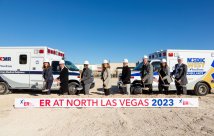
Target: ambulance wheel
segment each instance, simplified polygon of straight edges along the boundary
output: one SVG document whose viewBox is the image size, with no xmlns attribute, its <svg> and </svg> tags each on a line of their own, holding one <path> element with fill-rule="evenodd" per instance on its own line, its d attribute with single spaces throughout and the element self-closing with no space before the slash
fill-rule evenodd
<svg viewBox="0 0 214 136">
<path fill-rule="evenodd" d="M 204 83 L 198 83 L 195 88 L 195 94 L 199 96 L 204 96 L 208 94 L 209 92 L 209 87 Z"/>
<path fill-rule="evenodd" d="M 9 92 L 7 84 L 3 82 L 0 82 L 0 95 L 5 94 L 7 94 Z"/>
<path fill-rule="evenodd" d="M 68 88 L 69 91 L 69 95 L 75 95 L 77 91 L 76 84 L 77 83 L 69 83 Z"/>
</svg>

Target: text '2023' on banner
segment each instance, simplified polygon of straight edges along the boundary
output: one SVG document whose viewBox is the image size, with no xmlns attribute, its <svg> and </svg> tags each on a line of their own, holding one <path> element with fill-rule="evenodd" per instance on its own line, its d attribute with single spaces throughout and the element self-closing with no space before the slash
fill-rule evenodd
<svg viewBox="0 0 214 136">
<path fill-rule="evenodd" d="M 96 108 L 109 107 L 133 107 L 131 108 L 138 107 L 138 108 L 153 107 L 198 107 L 199 103 L 198 98 L 17 98 L 19 99 L 15 99 L 15 108 L 62 108 L 83 107 L 92 107 Z"/>
</svg>

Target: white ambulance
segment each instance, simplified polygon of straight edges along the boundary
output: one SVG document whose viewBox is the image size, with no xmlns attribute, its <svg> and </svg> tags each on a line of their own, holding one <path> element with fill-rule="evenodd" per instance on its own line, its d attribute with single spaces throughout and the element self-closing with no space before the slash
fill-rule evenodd
<svg viewBox="0 0 214 136">
<path fill-rule="evenodd" d="M 152 65 L 153 65 L 154 71 L 154 75 L 153 90 L 158 90 L 158 83 L 157 81 L 159 77 L 158 71 L 160 68 L 161 59 L 165 58 L 166 59 L 171 72 L 174 70 L 175 65 L 177 62 L 177 58 L 178 56 L 182 56 L 184 58 L 184 62 L 187 66 L 188 67 L 187 76 L 188 80 L 187 89 L 192 91 L 193 94 L 200 95 L 205 95 L 211 92 L 211 91 L 214 87 L 214 50 L 182 50 L 169 49 L 165 50 L 157 51 L 151 54 L 149 54 L 149 60 Z M 143 63 L 141 63 L 132 71 L 131 76 L 131 80 L 132 84 L 139 83 L 141 79 L 140 76 L 141 76 L 140 72 L 141 66 L 142 68 Z M 176 90 L 174 82 L 170 84 L 170 90 Z"/>
<path fill-rule="evenodd" d="M 42 90 L 44 86 L 44 82 L 42 75 L 42 71 L 43 61 L 46 59 L 50 60 L 50 61 L 53 71 L 54 78 L 58 77 L 60 72 L 59 69 L 59 61 L 63 59 L 64 59 L 64 52 L 54 49 L 47 47 L 0 47 L 0 94 L 4 94 L 8 93 L 9 90 L 18 89 L 22 89 L 20 90 L 27 89 L 38 90 Z M 65 64 L 66 66 L 69 70 L 69 92 L 70 94 L 74 94 L 76 93 L 76 89 L 79 84 L 80 76 L 79 70 L 72 62 L 65 60 Z M 58 84 L 54 82 L 52 86 L 52 90 L 56 90 L 60 89 Z"/>
</svg>

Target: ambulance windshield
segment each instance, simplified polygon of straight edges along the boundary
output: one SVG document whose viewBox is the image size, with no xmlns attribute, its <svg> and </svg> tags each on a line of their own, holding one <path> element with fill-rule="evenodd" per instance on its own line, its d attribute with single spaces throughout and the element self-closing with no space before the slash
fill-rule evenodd
<svg viewBox="0 0 214 136">
<path fill-rule="evenodd" d="M 73 63 L 69 61 L 65 61 L 65 64 L 67 68 L 71 71 L 79 71 L 79 70 Z"/>
<path fill-rule="evenodd" d="M 143 63 L 142 61 L 141 63 L 136 66 L 133 70 L 136 71 L 140 71 L 142 67 Z"/>
<path fill-rule="evenodd" d="M 143 62 L 139 63 L 133 70 L 136 71 L 141 71 L 142 65 L 143 67 Z M 150 63 L 150 59 L 148 62 Z"/>
</svg>

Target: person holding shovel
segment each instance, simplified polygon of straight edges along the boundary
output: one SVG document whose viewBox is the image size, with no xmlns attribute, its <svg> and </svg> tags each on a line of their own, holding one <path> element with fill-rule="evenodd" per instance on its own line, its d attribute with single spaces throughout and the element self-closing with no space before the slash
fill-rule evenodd
<svg viewBox="0 0 214 136">
<path fill-rule="evenodd" d="M 128 65 L 128 59 L 124 59 L 123 64 L 122 74 L 121 79 L 123 83 L 123 93 L 128 95 L 132 94 L 130 92 L 130 86 L 131 80 L 130 82 L 131 74 L 131 70 L 129 66 Z"/>
<path fill-rule="evenodd" d="M 89 61 L 84 61 L 84 67 L 83 71 L 81 75 L 81 83 L 83 86 L 84 93 L 85 95 L 89 95 L 90 87 L 94 80 L 93 76 L 92 71 L 93 70 L 89 69 Z M 78 93 L 76 94 L 79 94 L 79 90 Z"/>
<path fill-rule="evenodd" d="M 62 59 L 59 63 L 60 67 L 61 71 L 60 69 L 60 74 L 58 78 L 54 80 L 56 81 L 56 82 L 60 84 L 60 90 L 59 95 L 67 95 L 68 93 L 68 87 L 69 77 L 69 73 L 68 69 L 65 65 L 65 61 L 63 60 Z"/>
<path fill-rule="evenodd" d="M 167 63 L 166 59 L 162 59 L 161 63 L 161 67 L 159 71 L 159 80 L 158 85 L 159 93 L 161 93 L 162 95 L 164 89 L 166 95 L 168 95 L 169 85 L 170 84 L 168 80 L 167 79 L 167 75 L 169 78 L 170 74 L 170 70 L 167 64 Z"/>
<path fill-rule="evenodd" d="M 143 65 L 141 69 L 141 79 L 143 87 L 143 90 L 148 90 L 151 95 L 153 92 L 152 93 L 153 89 L 152 85 L 153 81 L 153 66 L 149 63 L 148 58 L 148 56 L 144 56 L 143 61 Z"/>
<path fill-rule="evenodd" d="M 111 86 L 111 74 L 110 65 L 108 61 L 109 60 L 104 60 L 102 65 L 102 69 L 101 78 L 103 82 L 103 84 L 104 92 L 106 96 L 110 95 L 111 91 L 110 92 Z"/>
<path fill-rule="evenodd" d="M 43 65 L 43 76 L 45 84 L 44 86 L 44 90 L 41 91 L 47 93 L 47 95 L 50 95 L 51 91 L 51 89 L 53 82 L 54 78 L 53 80 L 52 66 L 51 68 L 50 63 L 48 59 L 45 59 Z"/>
<path fill-rule="evenodd" d="M 175 79 L 175 83 L 177 91 L 177 95 L 181 95 L 181 93 L 185 94 L 185 95 L 187 94 L 187 90 L 186 85 L 188 83 L 187 76 L 187 65 L 183 63 L 183 58 L 180 56 L 178 56 L 177 60 L 178 62 L 179 63 L 175 65 L 175 69 L 174 70 L 171 74 L 172 77 L 173 75 Z"/>
</svg>

